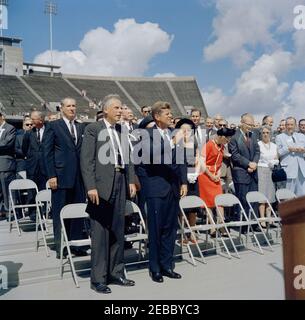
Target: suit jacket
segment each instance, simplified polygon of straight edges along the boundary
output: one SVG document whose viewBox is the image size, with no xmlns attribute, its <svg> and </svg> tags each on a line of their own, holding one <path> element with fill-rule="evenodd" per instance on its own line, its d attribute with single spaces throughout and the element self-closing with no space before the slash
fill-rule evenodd
<svg viewBox="0 0 305 320">
<path fill-rule="evenodd" d="M 49 123 L 49 130 L 44 134 L 45 138 L 43 144 L 43 155 L 48 179 L 53 177 L 57 177 L 58 189 L 66 189 L 73 188 L 77 179 L 81 177 L 80 166 L 80 153 L 82 141 L 83 139 L 84 125 L 76 122 L 75 123 L 77 134 L 77 144 L 75 145 L 70 132 L 63 118 Z"/>
<path fill-rule="evenodd" d="M 0 172 L 14 171 L 16 170 L 15 151 L 15 146 L 16 132 L 15 128 L 11 125 L 7 123 L 6 122 L 3 126 L 2 131 L 3 129 L 0 139 Z"/>
<path fill-rule="evenodd" d="M 23 139 L 22 148 L 23 153 L 26 158 L 26 171 L 29 176 L 34 176 L 37 174 L 41 174 L 47 176 L 46 166 L 45 164 L 43 150 L 43 144 L 45 143 L 50 127 L 47 122 L 45 125 L 44 131 L 41 142 L 38 141 L 37 135 L 37 131 L 36 127 L 31 130 L 26 132 Z"/>
<path fill-rule="evenodd" d="M 150 156 L 148 157 L 151 163 L 143 163 L 137 166 L 137 176 L 139 177 L 142 189 L 146 198 L 166 197 L 171 190 L 176 197 L 180 197 L 180 188 L 181 184 L 187 184 L 187 165 L 176 163 L 176 146 L 172 149 L 168 146 L 161 136 L 156 126 L 152 128 L 147 129 L 148 135 L 142 136 L 142 151 Z M 156 163 L 156 157 L 154 161 L 154 155 L 160 155 L 159 163 Z M 172 159 L 172 163 L 167 163 L 166 159 Z"/>
<path fill-rule="evenodd" d="M 82 177 L 87 191 L 94 189 L 98 190 L 99 197 L 107 201 L 110 199 L 115 175 L 115 164 L 112 162 L 102 163 L 99 158 L 105 156 L 113 157 L 113 149 L 107 129 L 106 125 L 104 121 L 93 123 L 88 125 L 85 130 L 83 142 L 81 150 L 81 155 L 80 160 Z M 135 178 L 134 167 L 132 163 L 128 163 L 124 157 L 125 162 L 126 180 L 127 185 L 135 183 Z M 120 133 L 121 131 L 121 125 L 117 124 L 115 128 L 121 140 L 122 138 Z M 126 188 L 127 192 L 130 188 Z M 125 145 L 129 146 L 126 142 Z"/>
<path fill-rule="evenodd" d="M 299 167 L 304 177 L 305 177 L 305 163 L 304 154 L 300 153 L 290 152 L 287 148 L 291 146 L 305 147 L 305 136 L 302 134 L 294 132 L 292 137 L 287 134 L 288 133 L 283 133 L 276 136 L 276 143 L 278 147 L 278 151 L 280 159 L 281 164 L 286 172 L 288 179 L 296 179 L 298 176 L 298 169 Z"/>
<path fill-rule="evenodd" d="M 23 140 L 25 132 L 23 129 L 16 131 L 15 147 L 16 165 L 16 172 L 24 171 L 26 170 L 25 155 L 23 154 L 22 147 Z"/>
<path fill-rule="evenodd" d="M 252 178 L 256 180 L 258 179 L 257 174 L 257 169 L 252 173 L 248 173 L 247 169 L 248 169 L 249 162 L 254 162 L 258 163 L 260 156 L 260 149 L 258 143 L 256 134 L 253 133 L 250 138 L 250 143 L 248 148 L 244 137 L 240 129 L 238 129 L 235 134 L 232 138 L 229 144 L 229 151 L 231 154 L 231 159 L 233 168 L 232 169 L 232 174 L 233 182 L 236 183 L 249 184 Z"/>
</svg>

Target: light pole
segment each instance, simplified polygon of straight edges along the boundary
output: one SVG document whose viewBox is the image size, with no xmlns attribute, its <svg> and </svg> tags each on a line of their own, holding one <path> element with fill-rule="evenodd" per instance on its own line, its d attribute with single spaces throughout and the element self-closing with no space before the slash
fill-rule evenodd
<svg viewBox="0 0 305 320">
<path fill-rule="evenodd" d="M 8 24 L 7 23 L 7 21 L 4 21 L 8 18 L 7 15 L 8 0 L 0 0 L 0 34 L 1 38 L 3 35 L 3 33 L 4 25 Z"/>
<path fill-rule="evenodd" d="M 45 4 L 45 14 L 49 15 L 50 31 L 50 56 L 51 58 L 50 63 L 52 67 L 53 65 L 53 15 L 57 15 L 57 4 L 51 1 L 46 1 Z"/>
</svg>

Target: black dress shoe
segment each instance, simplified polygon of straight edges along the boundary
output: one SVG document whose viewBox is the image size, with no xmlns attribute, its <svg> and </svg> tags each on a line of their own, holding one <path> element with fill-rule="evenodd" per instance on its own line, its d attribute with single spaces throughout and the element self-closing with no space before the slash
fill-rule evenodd
<svg viewBox="0 0 305 320">
<path fill-rule="evenodd" d="M 123 286 L 133 286 L 135 285 L 135 281 L 121 277 L 119 278 L 110 278 L 109 283 L 114 284 L 120 285 Z"/>
<path fill-rule="evenodd" d="M 71 247 L 71 253 L 75 255 L 76 256 L 86 256 L 88 255 L 87 251 L 80 249 L 72 249 Z"/>
<path fill-rule="evenodd" d="M 97 292 L 100 293 L 107 294 L 111 293 L 111 289 L 106 285 L 102 283 L 91 283 L 91 289 L 92 289 Z"/>
<path fill-rule="evenodd" d="M 67 248 L 65 247 L 63 251 L 63 257 L 65 260 L 68 254 Z M 57 252 L 56 254 L 56 258 L 59 259 L 60 259 L 60 252 Z"/>
<path fill-rule="evenodd" d="M 178 273 L 175 272 L 171 269 L 167 269 L 169 270 L 163 270 L 162 269 L 161 274 L 164 276 L 174 279 L 180 279 L 183 277 Z"/>
<path fill-rule="evenodd" d="M 151 279 L 155 282 L 162 283 L 164 280 L 162 274 L 158 272 L 150 272 Z"/>
</svg>

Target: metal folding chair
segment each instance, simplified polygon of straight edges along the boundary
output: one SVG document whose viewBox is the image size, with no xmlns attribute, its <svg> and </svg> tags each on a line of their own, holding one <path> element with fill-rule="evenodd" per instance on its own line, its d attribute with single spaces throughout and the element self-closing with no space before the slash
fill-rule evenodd
<svg viewBox="0 0 305 320">
<path fill-rule="evenodd" d="M 257 245 L 261 254 L 265 254 L 264 253 L 257 238 L 252 226 L 258 224 L 258 221 L 249 220 L 245 211 L 242 205 L 239 200 L 235 195 L 231 194 L 220 194 L 215 197 L 216 211 L 217 209 L 218 217 L 221 222 L 225 224 L 225 228 L 229 236 L 230 241 L 235 252 L 238 258 L 240 258 L 237 248 L 239 246 L 245 246 L 248 244 L 249 232 L 251 231 Z M 221 207 L 225 208 L 226 207 L 232 207 L 236 204 L 240 209 L 240 221 L 235 221 L 225 222 L 222 216 L 220 209 Z M 228 232 L 228 228 L 239 228 L 239 245 L 235 244 L 229 231 Z M 242 227 L 247 227 L 246 238 L 246 243 L 244 244 L 241 243 L 242 237 Z"/>
<path fill-rule="evenodd" d="M 186 234 L 190 234 L 196 240 L 196 235 L 200 235 L 200 231 L 208 233 L 207 232 L 213 229 L 216 229 L 215 247 L 217 251 L 218 236 L 220 239 L 227 253 L 229 258 L 231 258 L 231 255 L 226 245 L 224 240 L 220 234 L 218 235 L 218 230 L 225 227 L 225 223 L 216 224 L 211 214 L 209 209 L 207 208 L 206 204 L 201 198 L 197 196 L 192 195 L 190 196 L 186 196 L 180 199 L 179 204 L 181 212 L 182 218 L 182 222 L 179 221 L 180 226 L 181 230 L 181 249 L 183 244 L 183 238 L 185 238 Z M 196 208 L 201 208 L 205 209 L 207 215 L 206 224 L 197 224 L 194 226 L 190 226 L 190 225 L 184 210 L 187 209 L 194 209 Z M 202 251 L 197 241 L 192 245 L 195 245 L 198 252 L 203 262 L 203 263 L 207 263 L 202 253 Z M 186 245 L 194 266 L 196 264 L 189 242 Z M 207 237 L 206 242 L 207 244 Z"/>
<path fill-rule="evenodd" d="M 61 237 L 60 260 L 60 276 L 62 279 L 64 270 L 63 257 L 63 250 L 66 246 L 68 254 L 68 261 L 69 261 L 72 274 L 76 287 L 80 287 L 78 282 L 74 264 L 72 257 L 70 246 L 78 247 L 87 246 L 91 246 L 91 240 L 89 236 L 87 239 L 72 240 L 68 240 L 67 231 L 66 233 L 65 225 L 64 221 L 68 219 L 87 219 L 90 217 L 86 211 L 87 204 L 83 203 L 77 203 L 75 204 L 70 204 L 63 207 L 60 213 L 61 227 Z"/>
<path fill-rule="evenodd" d="M 52 221 L 53 220 L 49 219 L 49 215 L 51 208 L 51 190 L 49 189 L 45 190 L 42 190 L 37 193 L 36 198 L 36 202 L 38 205 L 40 212 L 41 216 L 43 220 L 44 226 L 45 224 L 46 233 L 48 233 L 48 223 L 51 223 Z M 41 210 L 45 205 L 45 210 Z"/>
<path fill-rule="evenodd" d="M 137 215 L 138 224 L 137 222 L 135 226 L 136 227 L 138 231 L 134 233 L 125 235 L 125 241 L 130 242 L 139 242 L 139 246 L 138 250 L 139 254 L 139 262 L 142 256 L 143 259 L 142 249 L 142 245 L 144 242 L 145 254 L 146 254 L 147 249 L 147 245 L 148 235 L 146 231 L 146 227 L 145 222 L 143 218 L 142 213 L 140 209 L 137 204 L 131 201 L 127 200 L 126 202 L 125 211 L 125 217 L 135 214 Z"/>
<path fill-rule="evenodd" d="M 38 235 L 38 229 L 40 226 L 40 231 L 41 231 L 47 257 L 49 255 L 44 229 L 40 212 L 39 206 L 37 202 L 33 204 L 15 204 L 15 200 L 12 192 L 21 192 L 25 190 L 34 190 L 38 195 L 38 189 L 36 183 L 29 179 L 17 179 L 12 181 L 9 185 L 9 201 L 10 205 L 9 216 L 9 231 L 12 231 L 13 224 L 11 216 L 14 215 L 14 219 L 19 236 L 21 236 L 21 233 L 19 224 L 19 220 L 24 221 L 26 225 L 36 225 L 36 251 L 38 251 L 39 244 Z M 24 210 L 26 208 L 30 208 L 33 207 L 36 209 L 36 221 L 35 223 L 31 221 L 26 221 Z M 23 218 L 18 219 L 16 209 L 21 209 Z"/>
<path fill-rule="evenodd" d="M 288 200 L 293 199 L 297 198 L 296 197 L 295 193 L 288 189 L 284 188 L 282 189 L 278 189 L 276 192 L 276 198 L 279 203 Z"/>
<path fill-rule="evenodd" d="M 272 251 L 273 251 L 273 249 L 268 238 L 269 230 L 269 224 L 276 224 L 277 226 L 277 231 L 279 231 L 281 226 L 280 223 L 281 219 L 277 216 L 275 212 L 267 198 L 263 193 L 257 191 L 247 192 L 246 199 L 250 209 L 249 219 L 252 220 L 252 216 L 255 222 L 256 221 L 258 226 L 260 230 L 263 235 L 266 242 Z M 262 203 L 267 204 L 268 207 L 271 213 L 272 214 L 268 217 L 261 218 L 261 217 L 258 218 L 253 207 L 252 203 Z M 264 231 L 261 225 L 261 222 L 265 222 L 268 223 L 266 231 Z"/>
</svg>

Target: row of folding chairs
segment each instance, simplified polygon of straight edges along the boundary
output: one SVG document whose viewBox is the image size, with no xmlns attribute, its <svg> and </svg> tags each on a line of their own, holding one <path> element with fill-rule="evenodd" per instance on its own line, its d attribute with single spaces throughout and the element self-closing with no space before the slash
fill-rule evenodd
<svg viewBox="0 0 305 320">
<path fill-rule="evenodd" d="M 227 242 L 228 241 L 237 257 L 241 258 L 237 249 L 238 246 L 248 246 L 249 239 L 250 235 L 254 241 L 254 244 L 258 249 L 261 254 L 264 254 L 263 250 L 257 235 L 257 231 L 262 235 L 269 248 L 273 251 L 269 238 L 269 225 L 276 225 L 277 238 L 279 237 L 281 225 L 281 220 L 275 212 L 272 206 L 264 194 L 255 191 L 247 193 L 246 198 L 250 209 L 248 215 L 237 197 L 232 194 L 223 194 L 216 196 L 215 200 L 217 217 L 216 222 L 211 212 L 207 207 L 204 201 L 199 196 L 189 196 L 185 197 L 180 200 L 180 207 L 182 218 L 180 222 L 180 231 L 181 237 L 180 244 L 182 249 L 183 242 L 190 234 L 193 239 L 202 239 L 202 234 L 206 233 L 206 245 L 208 240 L 208 232 L 212 230 L 216 230 L 216 236 L 214 245 L 212 249 L 221 254 L 225 251 L 227 257 L 232 258 Z M 185 210 L 188 209 L 202 208 L 206 214 L 206 224 L 197 224 L 194 226 L 190 226 Z M 240 215 L 239 221 L 225 221 L 221 209 L 234 206 L 239 207 Z M 196 265 L 194 255 L 191 247 L 195 246 L 203 263 L 206 263 L 199 241 L 195 241 L 192 245 L 187 240 L 186 247 L 193 264 Z M 287 189 L 279 189 L 276 193 L 276 198 L 279 203 L 296 197 L 294 193 Z M 258 217 L 254 209 L 254 203 L 266 203 L 271 215 L 264 217 Z M 234 241 L 231 231 L 233 229 L 238 230 L 238 241 Z M 246 228 L 245 238 L 245 242 L 242 241 L 242 228 Z M 226 240 L 222 235 L 221 230 L 224 230 L 228 238 Z M 264 230 L 261 225 L 262 221 L 267 224 L 267 228 Z"/>
<path fill-rule="evenodd" d="M 280 220 L 274 211 L 271 205 L 264 195 L 258 192 L 252 192 L 247 194 L 247 199 L 250 209 L 250 217 L 247 216 L 239 200 L 233 194 L 225 194 L 217 196 L 215 200 L 218 219 L 215 221 L 210 211 L 206 206 L 205 202 L 201 198 L 194 196 L 189 196 L 185 197 L 180 200 L 180 206 L 182 218 L 179 222 L 181 227 L 179 231 L 182 239 L 187 234 L 194 236 L 206 233 L 207 240 L 207 232 L 212 229 L 216 229 L 215 247 L 224 248 L 227 257 L 232 258 L 231 252 L 227 244 L 228 240 L 237 256 L 240 257 L 235 243 L 232 236 L 229 231 L 232 227 L 238 228 L 247 227 L 246 240 L 247 245 L 249 234 L 251 233 L 259 250 L 263 255 L 263 251 L 254 231 L 252 226 L 257 225 L 263 235 L 268 246 L 273 250 L 267 235 L 267 230 L 263 230 L 260 225 L 261 222 L 276 223 L 280 229 Z M 19 235 L 21 235 L 16 210 L 34 206 L 36 209 L 36 250 L 38 250 L 39 243 L 38 234 L 38 226 L 40 228 L 47 256 L 49 255 L 46 239 L 46 233 L 48 233 L 47 213 L 49 212 L 51 204 L 51 190 L 48 189 L 38 192 L 36 184 L 32 181 L 28 179 L 17 179 L 12 182 L 9 187 L 10 204 L 11 206 L 9 217 L 10 231 L 12 227 L 11 214 L 14 215 L 16 225 Z M 64 247 L 67 247 L 68 255 L 66 263 L 69 263 L 72 274 L 77 287 L 79 286 L 71 253 L 70 246 L 86 246 L 91 244 L 90 237 L 82 240 L 68 240 L 64 222 L 65 219 L 88 218 L 88 214 L 85 212 L 86 204 L 72 204 L 64 207 L 61 212 L 62 237 L 61 250 L 60 271 L 61 277 L 63 274 L 64 266 L 62 254 Z M 125 241 L 139 242 L 138 254 L 139 252 L 139 261 L 143 256 L 143 252 L 147 254 L 147 243 L 148 237 L 144 220 L 141 211 L 137 205 L 130 201 L 126 201 L 126 215 L 138 214 L 139 226 L 139 231 L 133 234 L 125 235 Z M 190 226 L 184 210 L 199 207 L 205 209 L 207 219 L 205 224 L 199 224 L 195 226 Z M 26 204 L 20 205 L 14 203 L 12 191 L 23 191 L 33 189 L 37 192 L 35 204 Z M 235 221 L 225 222 L 220 213 L 220 207 L 230 207 L 237 204 L 240 207 L 241 215 L 240 221 Z M 264 218 L 258 218 L 255 213 L 252 206 L 252 202 L 263 202 L 267 204 L 271 211 L 271 216 Z M 277 191 L 276 196 L 279 202 L 290 199 L 296 196 L 287 189 L 282 189 Z M 196 265 L 191 246 L 187 243 L 187 249 L 190 257 L 194 265 Z M 204 256 L 198 242 L 194 243 L 203 262 L 206 263 Z M 47 210 L 45 215 L 41 213 L 42 203 L 47 204 Z M 228 235 L 228 239 L 224 239 L 220 231 L 223 228 Z M 241 232 L 239 232 L 239 240 L 241 240 Z"/>
</svg>

